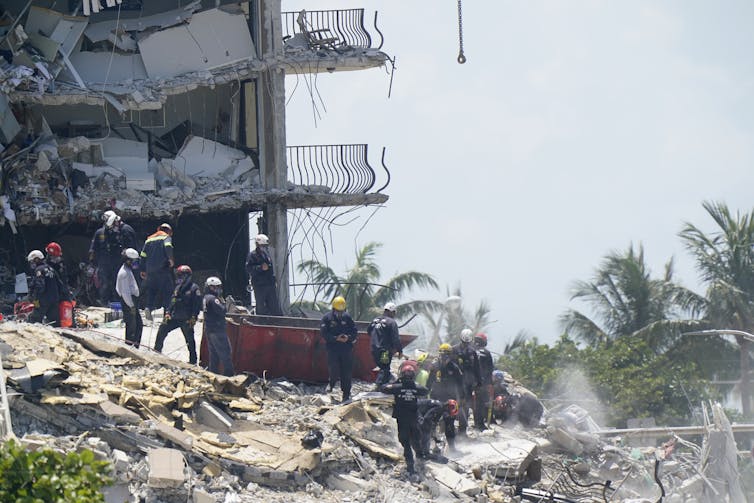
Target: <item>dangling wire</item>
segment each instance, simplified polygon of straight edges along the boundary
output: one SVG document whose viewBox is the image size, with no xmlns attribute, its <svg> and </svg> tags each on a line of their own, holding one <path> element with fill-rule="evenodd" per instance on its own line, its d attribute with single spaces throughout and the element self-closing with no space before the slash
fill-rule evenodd
<svg viewBox="0 0 754 503">
<path fill-rule="evenodd" d="M 458 64 L 463 64 L 466 62 L 466 58 L 464 54 L 463 43 L 463 34 L 462 11 L 462 0 L 458 0 L 458 22 L 459 44 L 459 53 L 457 58 Z"/>
</svg>

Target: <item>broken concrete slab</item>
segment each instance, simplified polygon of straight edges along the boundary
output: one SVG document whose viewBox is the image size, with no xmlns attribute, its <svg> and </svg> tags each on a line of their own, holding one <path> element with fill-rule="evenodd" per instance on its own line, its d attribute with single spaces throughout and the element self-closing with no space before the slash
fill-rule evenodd
<svg viewBox="0 0 754 503">
<path fill-rule="evenodd" d="M 189 175 L 216 176 L 232 167 L 235 177 L 254 168 L 253 162 L 249 156 L 239 150 L 211 140 L 197 136 L 189 135 L 186 139 L 181 149 L 172 164 L 178 171 Z"/>
<path fill-rule="evenodd" d="M 471 478 L 463 476 L 445 465 L 439 465 L 432 463 L 427 463 L 427 470 L 439 484 L 441 484 L 455 493 L 464 494 L 470 496 L 474 496 L 481 493 L 481 487 L 475 482 Z"/>
<path fill-rule="evenodd" d="M 186 479 L 184 468 L 185 468 L 185 460 L 182 453 L 174 449 L 164 448 L 148 449 L 147 458 L 149 467 L 148 486 L 158 488 L 173 488 L 182 486 Z"/>
<path fill-rule="evenodd" d="M 0 142 L 6 145 L 11 142 L 20 131 L 21 128 L 12 111 L 5 93 L 0 93 Z"/>
<path fill-rule="evenodd" d="M 152 15 L 134 18 L 125 18 L 94 23 L 89 24 L 85 31 L 85 36 L 93 42 L 98 42 L 111 39 L 113 35 L 118 33 L 142 31 L 152 27 L 165 28 L 180 24 L 191 18 L 194 12 L 201 8 L 201 4 L 200 0 L 195 0 L 180 8 L 162 12 Z"/>
<path fill-rule="evenodd" d="M 369 492 L 375 490 L 375 483 L 352 474 L 332 474 L 326 478 L 327 485 L 332 489 L 350 492 L 360 492 L 358 491 Z"/>
<path fill-rule="evenodd" d="M 186 450 L 191 450 L 193 446 L 194 441 L 193 437 L 163 422 L 155 422 L 153 427 L 156 434 L 160 437 L 182 447 Z"/>
<path fill-rule="evenodd" d="M 147 78 L 146 69 L 140 54 L 122 54 L 106 52 L 79 51 L 72 54 L 69 58 L 73 66 L 83 81 L 89 85 L 97 83 L 114 83 L 143 80 Z M 69 70 L 63 70 L 57 78 L 69 81 L 76 79 Z"/>
<path fill-rule="evenodd" d="M 139 424 L 142 420 L 139 415 L 126 408 L 114 403 L 108 399 L 99 403 L 99 406 L 103 413 L 108 417 L 116 424 Z"/>
<path fill-rule="evenodd" d="M 234 425 L 233 419 L 220 409 L 206 401 L 201 401 L 198 405 L 195 411 L 195 418 L 199 423 L 218 431 L 229 432 L 231 431 Z"/>
<path fill-rule="evenodd" d="M 517 438 L 513 433 L 506 433 L 489 439 L 480 436 L 474 443 L 459 443 L 457 449 L 460 454 L 453 457 L 454 461 L 465 466 L 480 466 L 485 467 L 498 478 L 509 480 L 521 480 L 526 479 L 530 464 L 536 459 L 538 452 L 537 443 L 523 438 Z"/>
</svg>

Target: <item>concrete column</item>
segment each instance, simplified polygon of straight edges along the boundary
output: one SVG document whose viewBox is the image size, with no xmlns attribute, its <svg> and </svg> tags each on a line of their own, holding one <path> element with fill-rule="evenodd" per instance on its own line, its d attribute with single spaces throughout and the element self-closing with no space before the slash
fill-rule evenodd
<svg viewBox="0 0 754 503">
<path fill-rule="evenodd" d="M 285 74 L 282 68 L 273 68 L 261 74 L 257 88 L 260 117 L 260 157 L 262 181 L 267 191 L 286 190 L 287 174 L 285 119 Z M 284 313 L 288 314 L 289 302 L 288 235 L 286 206 L 280 203 L 270 203 L 264 209 L 271 245 L 272 256 L 277 278 L 279 300 Z M 264 60 L 271 61 L 283 56 L 281 0 L 259 0 L 259 10 L 261 17 L 259 36 L 260 51 Z"/>
</svg>

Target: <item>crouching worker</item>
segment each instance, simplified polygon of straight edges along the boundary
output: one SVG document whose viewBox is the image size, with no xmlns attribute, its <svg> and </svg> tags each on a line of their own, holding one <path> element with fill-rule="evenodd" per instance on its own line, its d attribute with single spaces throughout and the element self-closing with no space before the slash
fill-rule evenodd
<svg viewBox="0 0 754 503">
<path fill-rule="evenodd" d="M 128 248 L 122 251 L 122 258 L 123 264 L 120 268 L 117 274 L 115 287 L 116 291 L 120 298 L 122 307 L 125 325 L 125 342 L 139 348 L 143 330 L 143 323 L 137 306 L 140 293 L 138 285 L 133 272 L 134 262 L 139 257 L 139 253 L 133 248 Z"/>
<path fill-rule="evenodd" d="M 495 394 L 495 400 L 493 406 L 493 414 L 496 419 L 504 422 L 510 419 L 517 419 L 525 427 L 532 428 L 538 425 L 544 412 L 543 406 L 536 396 L 527 390 L 511 393 L 508 389 L 507 385 L 504 380 L 505 374 L 501 371 L 497 370 L 493 372 L 493 383 Z"/>
<path fill-rule="evenodd" d="M 226 330 L 226 305 L 222 297 L 222 281 L 217 277 L 208 277 L 205 283 L 205 294 L 203 300 L 204 324 L 204 334 L 208 341 L 209 359 L 209 371 L 219 373 L 220 365 L 222 365 L 223 375 L 230 376 L 235 375 L 231 355 L 231 349 Z"/>
<path fill-rule="evenodd" d="M 428 395 L 427 389 L 415 383 L 417 368 L 416 361 L 408 360 L 401 363 L 399 374 L 399 380 L 394 383 L 381 386 L 380 391 L 394 396 L 393 417 L 397 419 L 398 433 L 398 438 L 403 448 L 408 474 L 415 474 L 414 459 L 412 446 L 418 446 L 420 439 L 417 417 L 418 413 L 418 403 L 419 397 Z"/>
<path fill-rule="evenodd" d="M 183 334 L 188 348 L 190 364 L 195 364 L 197 360 L 196 348 L 194 336 L 194 328 L 198 314 L 202 306 L 202 295 L 200 289 L 192 280 L 192 271 L 188 265 L 181 265 L 176 270 L 176 285 L 170 303 L 156 337 L 155 350 L 161 353 L 167 334 L 179 327 Z"/>
<path fill-rule="evenodd" d="M 431 399 L 421 399 L 418 403 L 418 427 L 420 435 L 418 454 L 419 458 L 428 459 L 443 463 L 447 463 L 448 459 L 440 454 L 431 451 L 430 445 L 433 434 L 436 430 L 438 423 L 442 419 L 444 423 L 444 431 L 447 445 L 450 451 L 455 449 L 454 441 L 456 434 L 454 422 L 458 414 L 459 408 L 457 401 L 450 399 L 445 402 Z"/>
</svg>

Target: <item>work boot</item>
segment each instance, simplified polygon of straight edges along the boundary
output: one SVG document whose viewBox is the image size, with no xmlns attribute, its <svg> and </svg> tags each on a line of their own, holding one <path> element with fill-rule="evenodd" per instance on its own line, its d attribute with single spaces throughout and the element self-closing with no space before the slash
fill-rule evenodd
<svg viewBox="0 0 754 503">
<path fill-rule="evenodd" d="M 342 397 L 341 403 L 345 403 L 349 401 L 350 401 L 351 397 L 350 394 L 348 394 L 344 393 Z"/>
<path fill-rule="evenodd" d="M 151 311 L 149 308 L 145 308 L 144 312 L 145 316 L 145 317 L 148 321 L 152 321 L 153 319 Z"/>
</svg>

